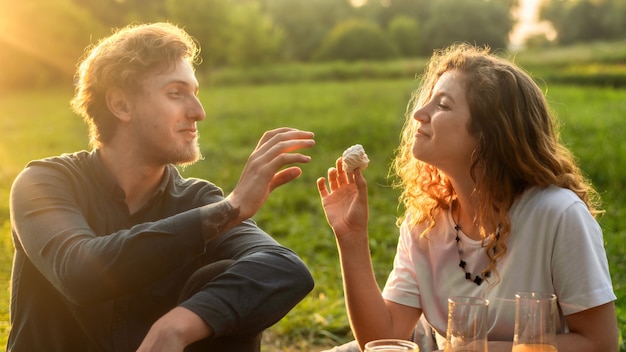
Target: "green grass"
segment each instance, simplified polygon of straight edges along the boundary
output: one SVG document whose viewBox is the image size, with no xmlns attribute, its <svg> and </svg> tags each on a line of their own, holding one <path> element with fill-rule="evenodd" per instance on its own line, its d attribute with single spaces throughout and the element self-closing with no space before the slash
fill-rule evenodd
<svg viewBox="0 0 626 352">
<path fill-rule="evenodd" d="M 267 333 L 264 350 L 311 351 L 350 340 L 351 336 L 345 311 L 335 240 L 324 218 L 314 181 L 323 175 L 345 148 L 356 143 L 363 144 L 372 161 L 365 173 L 369 183 L 371 212 L 370 235 L 377 278 L 382 286 L 391 267 L 397 236 L 396 222 L 397 191 L 390 188 L 386 177 L 401 126 L 407 101 L 416 82 L 409 80 L 388 80 L 247 86 L 205 87 L 200 96 L 207 112 L 207 120 L 200 123 L 202 148 L 205 159 L 183 170 L 184 175 L 206 178 L 222 186 L 226 192 L 232 189 L 247 158 L 264 130 L 281 126 L 291 126 L 315 131 L 317 143 L 316 148 L 305 152 L 313 157 L 312 163 L 303 166 L 303 177 L 276 190 L 256 217 L 258 222 L 282 243 L 296 250 L 311 269 L 316 282 L 314 291 Z M 550 85 L 547 94 L 552 106 L 563 121 L 563 139 L 580 159 L 582 167 L 602 193 L 607 211 L 600 221 L 603 229 L 616 292 L 620 327 L 623 337 L 626 333 L 626 232 L 621 221 L 626 214 L 626 169 L 623 118 L 626 112 L 626 91 L 598 88 Z M 68 109 L 71 90 L 48 90 L 0 97 L 0 226 L 3 236 L 0 243 L 0 351 L 3 351 L 8 327 L 8 284 L 12 250 L 8 221 L 8 190 L 13 179 L 28 160 L 87 147 L 86 128 Z"/>
</svg>

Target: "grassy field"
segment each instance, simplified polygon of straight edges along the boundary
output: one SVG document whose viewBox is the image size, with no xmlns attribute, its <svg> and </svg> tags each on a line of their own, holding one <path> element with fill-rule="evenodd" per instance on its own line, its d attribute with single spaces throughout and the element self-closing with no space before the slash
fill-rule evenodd
<svg viewBox="0 0 626 352">
<path fill-rule="evenodd" d="M 227 193 L 233 187 L 248 156 L 264 130 L 280 126 L 291 126 L 315 131 L 317 146 L 309 152 L 314 161 L 303 167 L 304 174 L 301 178 L 276 190 L 255 219 L 282 243 L 296 250 L 309 266 L 316 280 L 316 288 L 294 310 L 267 332 L 264 351 L 316 351 L 351 339 L 344 306 L 340 272 L 334 238 L 324 218 L 314 183 L 347 147 L 356 143 L 363 144 L 372 161 L 365 173 L 370 187 L 371 211 L 370 234 L 377 278 L 382 286 L 390 269 L 396 244 L 397 191 L 390 188 L 387 175 L 410 93 L 415 87 L 415 81 L 394 79 L 249 86 L 204 87 L 201 96 L 208 118 L 200 124 L 204 160 L 183 170 L 184 175 L 206 178 L 222 186 Z M 607 212 L 600 220 L 603 229 L 616 293 L 621 334 L 626 337 L 626 232 L 622 220 L 626 214 L 626 149 L 623 117 L 626 113 L 626 91 L 607 88 L 550 85 L 546 90 L 548 98 L 563 124 L 562 137 L 579 158 L 583 168 L 603 195 Z M 0 351 L 4 351 L 8 322 L 8 288 L 12 250 L 8 220 L 8 191 L 13 178 L 30 159 L 87 148 L 86 130 L 81 120 L 73 115 L 68 108 L 71 90 L 47 90 L 0 97 L 0 253 Z"/>
</svg>

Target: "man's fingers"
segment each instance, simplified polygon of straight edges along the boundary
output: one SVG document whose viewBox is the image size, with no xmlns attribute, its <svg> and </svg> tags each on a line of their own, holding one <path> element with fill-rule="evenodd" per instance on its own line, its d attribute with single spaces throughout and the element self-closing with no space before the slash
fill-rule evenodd
<svg viewBox="0 0 626 352">
<path fill-rule="evenodd" d="M 299 130 L 285 127 L 265 132 L 258 144 L 256 150 L 261 150 L 264 154 L 270 148 L 284 141 L 308 141 L 302 146 L 291 149 L 295 145 L 287 145 L 287 148 L 282 148 L 287 151 L 290 151 L 304 147 L 305 144 L 310 144 L 309 147 L 314 145 L 314 133 L 312 132 Z"/>
<path fill-rule="evenodd" d="M 275 140 L 267 143 L 260 148 L 254 151 L 248 160 L 259 167 L 269 166 L 276 170 L 293 163 L 307 163 L 311 160 L 310 156 L 298 153 L 294 153 L 294 151 L 305 148 L 310 148 L 315 145 L 315 141 L 312 139 L 292 139 L 288 140 L 280 141 Z"/>
<path fill-rule="evenodd" d="M 280 171 L 275 174 L 270 183 L 270 192 L 279 187 L 297 178 L 302 174 L 302 170 L 298 167 L 290 167 Z"/>
<path fill-rule="evenodd" d="M 267 131 L 263 134 L 258 143 L 257 148 L 265 143 L 275 136 L 281 133 L 292 131 L 294 131 L 297 129 L 286 127 L 281 127 L 283 128 L 279 128 Z"/>
</svg>

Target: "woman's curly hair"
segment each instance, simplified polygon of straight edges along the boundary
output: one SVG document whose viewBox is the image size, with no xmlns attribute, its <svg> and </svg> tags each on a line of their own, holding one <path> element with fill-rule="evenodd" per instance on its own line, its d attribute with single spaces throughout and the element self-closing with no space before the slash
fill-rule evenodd
<svg viewBox="0 0 626 352">
<path fill-rule="evenodd" d="M 486 252 L 490 259 L 490 267 L 484 271 L 495 270 L 495 260 L 506 253 L 506 239 L 512 230 L 508 213 L 513 203 L 521 193 L 533 186 L 544 187 L 552 185 L 572 190 L 587 206 L 594 216 L 601 212 L 599 195 L 583 175 L 572 154 L 560 141 L 557 124 L 539 87 L 528 74 L 514 64 L 491 53 L 489 49 L 462 43 L 435 52 L 425 70 L 420 87 L 415 91 L 407 109 L 406 119 L 391 170 L 398 177 L 394 185 L 401 190 L 400 201 L 404 208 L 404 213 L 398 220 L 399 224 L 408 217 L 411 227 L 419 223 L 424 223 L 428 225 L 421 235 L 428 233 L 435 225 L 436 216 L 441 212 L 449 209 L 456 197 L 449 179 L 438 169 L 415 158 L 411 151 L 418 123 L 412 116 L 414 110 L 426 104 L 430 98 L 434 86 L 443 73 L 454 69 L 461 73 L 471 116 L 467 131 L 478 140 L 478 147 L 473 152 L 473 163 L 470 171 L 476 185 L 472 195 L 479 205 L 474 221 L 478 224 L 483 239 L 490 238 Z M 500 240 L 496 241 L 494 236 L 489 237 L 486 229 L 500 228 Z M 495 244 L 497 248 L 495 257 L 490 250 Z M 481 169 L 480 175 L 475 171 L 479 164 Z"/>
</svg>

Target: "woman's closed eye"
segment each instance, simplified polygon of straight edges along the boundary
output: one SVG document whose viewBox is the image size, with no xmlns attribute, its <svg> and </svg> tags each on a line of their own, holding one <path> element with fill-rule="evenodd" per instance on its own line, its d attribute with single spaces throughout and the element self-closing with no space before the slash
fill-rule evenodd
<svg viewBox="0 0 626 352">
<path fill-rule="evenodd" d="M 168 92 L 168 96 L 169 96 L 173 98 L 177 98 L 181 97 L 182 93 L 180 91 L 176 90 L 172 91 L 170 91 Z"/>
</svg>

